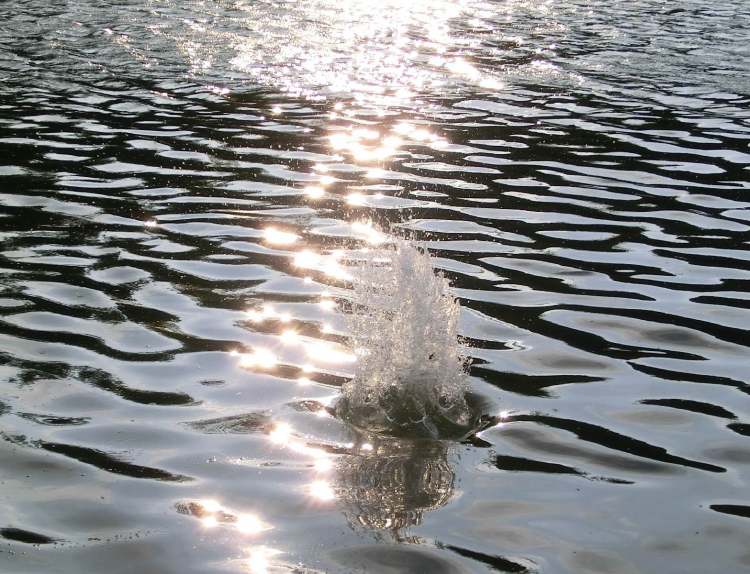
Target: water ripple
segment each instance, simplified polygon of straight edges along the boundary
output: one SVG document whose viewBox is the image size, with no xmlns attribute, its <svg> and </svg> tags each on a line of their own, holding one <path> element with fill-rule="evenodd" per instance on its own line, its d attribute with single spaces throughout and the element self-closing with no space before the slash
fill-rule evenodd
<svg viewBox="0 0 750 574">
<path fill-rule="evenodd" d="M 145 0 L 124 5 L 84 1 L 57 7 L 34 1 L 0 6 L 0 335 L 0 449 L 4 505 L 0 570 L 95 572 L 105 563 L 116 571 L 250 572 L 374 570 L 556 572 L 740 571 L 748 568 L 748 345 L 750 102 L 747 5 L 736 0 L 717 6 L 694 0 L 672 7 L 659 2 L 394 2 L 305 3 Z M 332 405 L 356 369 L 344 317 L 351 303 L 350 266 L 392 234 L 423 243 L 460 301 L 459 335 L 472 364 L 469 385 L 485 400 L 495 425 L 461 442 L 396 439 L 359 432 L 333 416 Z"/>
</svg>

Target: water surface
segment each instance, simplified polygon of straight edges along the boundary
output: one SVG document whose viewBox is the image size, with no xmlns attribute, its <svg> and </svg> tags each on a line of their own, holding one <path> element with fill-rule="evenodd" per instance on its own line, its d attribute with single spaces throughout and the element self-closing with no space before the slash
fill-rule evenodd
<svg viewBox="0 0 750 574">
<path fill-rule="evenodd" d="M 750 569 L 748 342 L 750 107 L 750 11 L 744 2 L 519 2 L 128 2 L 82 0 L 52 5 L 34 0 L 0 5 L 0 571 L 11 573 L 190 572 L 739 572 Z M 426 243 L 462 303 L 460 330 L 473 361 L 470 383 L 505 421 L 465 442 L 397 439 L 364 434 L 329 416 L 325 409 L 354 371 L 342 310 L 348 296 L 345 257 L 382 241 L 381 229 Z"/>
</svg>

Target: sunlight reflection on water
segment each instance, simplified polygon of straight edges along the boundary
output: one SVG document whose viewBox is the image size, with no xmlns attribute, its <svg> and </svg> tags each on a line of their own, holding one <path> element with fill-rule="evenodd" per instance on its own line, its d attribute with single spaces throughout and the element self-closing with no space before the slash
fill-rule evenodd
<svg viewBox="0 0 750 574">
<path fill-rule="evenodd" d="M 24 88 L 3 100 L 1 145 L 15 164 L 0 168 L 25 195 L 3 193 L 3 220 L 11 222 L 4 271 L 43 283 L 8 278 L 2 336 L 13 362 L 1 365 L 12 386 L 0 405 L 16 461 L 48 449 L 69 465 L 94 464 L 96 487 L 130 509 L 139 528 L 152 507 L 163 508 L 166 481 L 198 501 L 179 503 L 191 542 L 206 539 L 202 555 L 243 555 L 242 571 L 272 572 L 285 555 L 311 561 L 321 546 L 352 543 L 337 531 L 342 515 L 371 538 L 431 544 L 439 538 L 495 561 L 498 517 L 520 516 L 530 535 L 511 531 L 510 549 L 546 562 L 586 547 L 594 523 L 608 551 L 635 535 L 665 543 L 658 522 L 631 527 L 635 514 L 666 492 L 665 521 L 711 523 L 695 515 L 708 497 L 735 507 L 743 494 L 734 483 L 661 468 L 669 450 L 727 466 L 730 479 L 747 457 L 737 444 L 747 433 L 743 409 L 705 384 L 741 388 L 741 353 L 712 354 L 728 342 L 701 345 L 701 335 L 741 339 L 740 266 L 707 259 L 737 261 L 746 221 L 737 166 L 744 161 L 744 99 L 678 84 L 663 69 L 684 69 L 683 60 L 714 62 L 724 35 L 687 33 L 679 50 L 661 50 L 662 39 L 623 3 L 590 7 L 587 2 L 264 2 L 147 0 L 150 20 L 124 4 L 99 11 L 100 3 L 75 2 L 51 25 L 26 13 L 0 34 L 13 55 L 1 73 Z M 504 409 L 483 446 L 361 436 L 333 416 L 333 395 L 373 353 L 343 345 L 351 263 L 392 240 L 383 220 L 412 231 L 442 253 L 438 265 L 461 283 L 466 330 L 481 364 L 474 382 L 540 415 L 517 421 Z M 84 542 L 86 511 L 74 510 L 81 523 L 68 529 L 68 510 L 36 515 L 31 494 L 17 520 L 61 530 L 73 545 Z M 534 79 L 555 77 L 562 70 L 609 74 L 607 90 L 553 90 Z M 148 342 L 113 354 L 109 335 L 126 319 L 138 338 L 156 332 L 178 341 L 158 355 Z M 624 518 L 619 525 L 587 514 L 580 522 L 568 479 L 593 482 L 583 496 Z M 597 466 L 650 486 L 633 495 L 604 489 Z M 38 414 L 67 409 L 46 377 L 80 389 L 70 399 L 71 418 Z M 184 437 L 173 434 L 183 419 L 212 416 L 222 420 Z M 707 441 L 685 441 L 666 429 L 670 423 L 691 424 Z M 708 235 L 691 235 L 690 222 L 699 217 L 719 226 Z M 705 67 L 724 91 L 731 75 L 723 65 Z M 652 2 L 661 26 L 679 20 L 662 3 Z M 120 421 L 153 426 L 153 445 Z M 180 475 L 116 460 L 120 456 L 179 471 Z M 666 377 L 630 372 L 649 361 Z M 652 332 L 628 313 L 665 322 Z M 120 533 L 129 519 L 120 514 L 106 529 Z M 726 426 L 698 421 L 701 415 L 733 419 Z M 77 290 L 63 297 L 51 277 Z M 75 150 L 80 155 L 45 153 L 45 147 Z M 712 380 L 699 374 L 710 369 L 730 375 Z M 644 563 L 655 554 L 643 548 L 634 553 Z M 681 182 L 665 172 L 692 170 Z M 452 504 L 430 524 L 427 514 Z M 14 304 L 40 309 L 16 314 Z M 100 365 L 92 376 L 79 363 Z M 80 42 L 64 38 L 81 27 Z M 625 346 L 634 331 L 643 343 Z M 525 81 L 512 86 L 512 69 Z M 566 38 L 571 21 L 579 37 Z M 538 544 L 551 532 L 558 542 Z"/>
<path fill-rule="evenodd" d="M 476 47 L 476 40 L 457 32 L 452 24 L 456 21 L 468 22 L 473 29 L 491 31 L 492 26 L 482 18 L 493 14 L 498 10 L 479 0 L 446 1 L 416 1 L 388 0 L 376 3 L 359 0 L 337 4 L 319 0 L 305 3 L 231 2 L 231 8 L 220 3 L 215 7 L 202 5 L 200 10 L 179 22 L 152 28 L 154 34 L 173 38 L 195 74 L 209 74 L 212 68 L 230 63 L 240 77 L 248 77 L 262 84 L 273 84 L 277 89 L 313 98 L 324 92 L 352 96 L 361 103 L 370 102 L 385 107 L 407 102 L 417 94 L 442 89 L 456 79 L 489 89 L 500 89 L 504 83 L 493 72 L 470 61 L 466 53 Z M 171 0 L 151 0 L 156 10 L 167 10 L 175 3 Z M 283 108 L 274 107 L 271 113 L 280 114 Z M 231 21 L 231 28 L 221 25 Z"/>
</svg>

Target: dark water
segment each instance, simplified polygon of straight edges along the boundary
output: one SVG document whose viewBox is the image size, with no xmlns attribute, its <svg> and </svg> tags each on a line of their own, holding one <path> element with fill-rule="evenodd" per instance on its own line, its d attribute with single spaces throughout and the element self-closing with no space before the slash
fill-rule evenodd
<svg viewBox="0 0 750 574">
<path fill-rule="evenodd" d="M 733 573 L 750 570 L 750 419 L 748 373 L 750 198 L 750 10 L 745 2 L 380 2 L 129 2 L 7 2 L 0 4 L 0 567 L 2 573 L 417 572 Z M 340 305 L 348 292 L 337 257 L 373 238 L 368 222 L 426 242 L 462 300 L 462 333 L 471 349 L 473 386 L 506 421 L 463 443 L 363 437 L 322 410 L 351 372 Z"/>
</svg>

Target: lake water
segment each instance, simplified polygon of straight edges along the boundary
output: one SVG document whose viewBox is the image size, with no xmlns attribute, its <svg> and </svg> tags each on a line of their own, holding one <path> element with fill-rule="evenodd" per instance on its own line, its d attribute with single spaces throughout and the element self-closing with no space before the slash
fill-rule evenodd
<svg viewBox="0 0 750 574">
<path fill-rule="evenodd" d="M 7 574 L 299 572 L 733 573 L 750 570 L 750 352 L 750 7 L 745 1 L 416 1 L 412 2 L 87 0 L 54 3 L 32 0 L 0 3 L 0 571 Z M 333 403 L 354 371 L 344 318 L 348 290 L 346 258 L 380 242 L 389 233 L 424 242 L 463 305 L 458 329 L 472 361 L 470 386 L 503 422 L 464 441 L 396 439 L 356 431 L 321 407 Z"/>
</svg>

